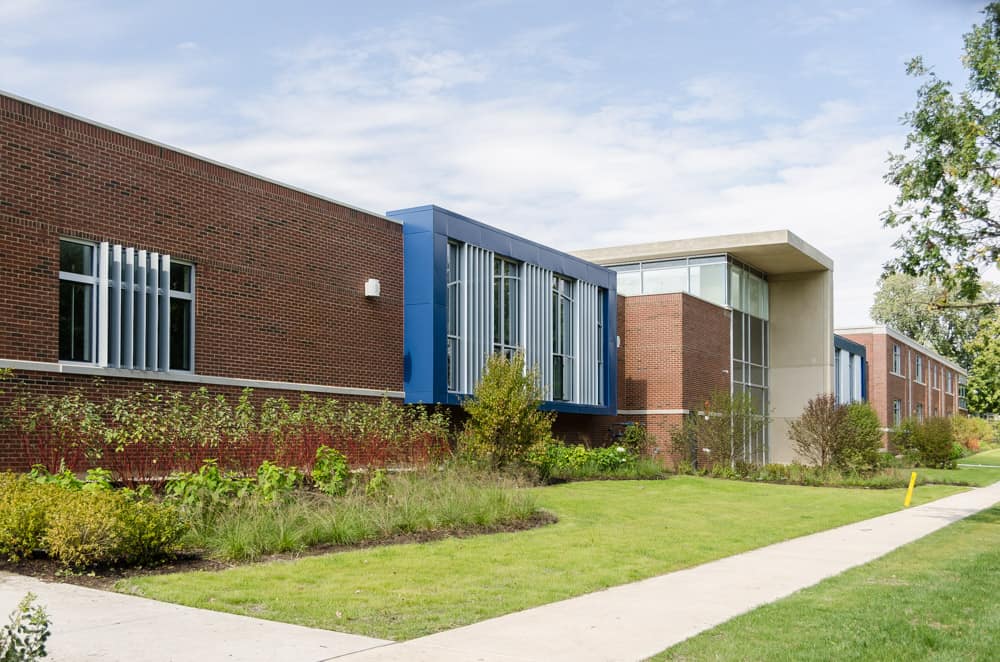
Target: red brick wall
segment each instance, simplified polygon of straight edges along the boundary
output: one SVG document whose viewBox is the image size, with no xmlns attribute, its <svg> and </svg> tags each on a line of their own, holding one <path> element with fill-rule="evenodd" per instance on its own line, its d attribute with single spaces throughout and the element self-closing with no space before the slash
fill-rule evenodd
<svg viewBox="0 0 1000 662">
<path fill-rule="evenodd" d="M 618 298 L 618 331 L 621 341 L 618 357 L 619 375 L 619 409 L 626 411 L 672 410 L 701 410 L 713 391 L 729 389 L 730 313 L 725 309 L 684 293 L 622 297 Z M 554 430 L 569 442 L 603 446 L 624 422 L 642 422 L 656 439 L 659 457 L 669 457 L 671 434 L 683 421 L 683 413 L 653 414 L 624 414 L 616 417 L 592 417 L 560 415 Z"/>
<path fill-rule="evenodd" d="M 58 303 L 59 237 L 70 236 L 163 252 L 196 264 L 196 373 L 209 375 L 395 390 L 402 389 L 403 307 L 402 233 L 399 224 L 0 95 L 0 282 L 4 283 L 0 303 L 0 358 L 52 362 L 58 361 Z M 369 302 L 362 294 L 366 278 L 382 280 L 382 298 Z"/>
</svg>

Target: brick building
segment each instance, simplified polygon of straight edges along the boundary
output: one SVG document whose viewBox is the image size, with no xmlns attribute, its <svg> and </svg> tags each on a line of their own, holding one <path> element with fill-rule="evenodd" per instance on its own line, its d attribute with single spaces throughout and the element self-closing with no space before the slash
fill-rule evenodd
<svg viewBox="0 0 1000 662">
<path fill-rule="evenodd" d="M 547 409 L 558 411 L 557 432 L 568 439 L 604 443 L 625 420 L 646 423 L 665 448 L 671 429 L 720 389 L 746 390 L 773 421 L 757 448 L 760 461 L 793 460 L 783 429 L 810 396 L 833 390 L 832 261 L 787 230 L 586 251 L 571 256 L 433 205 L 375 214 L 14 97 L 0 95 L 0 308 L 0 368 L 13 368 L 18 384 L 29 392 L 59 393 L 78 388 L 95 397 L 124 393 L 151 381 L 186 390 L 201 386 L 231 395 L 248 386 L 265 395 L 309 392 L 347 399 L 387 397 L 406 402 L 456 404 L 476 386 L 486 354 L 521 349 L 541 373 Z M 0 437 L 0 466 L 20 466 L 18 451 Z"/>
<path fill-rule="evenodd" d="M 875 409 L 886 431 L 899 424 L 904 418 L 914 417 L 920 420 L 932 416 L 950 416 L 957 413 L 966 414 L 965 387 L 968 375 L 960 365 L 941 356 L 929 348 L 887 326 L 837 329 L 837 334 L 864 347 L 867 357 L 868 367 L 865 386 L 869 401 Z"/>
</svg>

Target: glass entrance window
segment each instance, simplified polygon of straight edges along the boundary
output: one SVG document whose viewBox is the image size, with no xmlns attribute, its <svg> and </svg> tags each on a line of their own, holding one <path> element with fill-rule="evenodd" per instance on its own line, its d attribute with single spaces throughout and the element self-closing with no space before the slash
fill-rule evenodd
<svg viewBox="0 0 1000 662">
<path fill-rule="evenodd" d="M 553 331 L 553 375 L 552 380 L 553 400 L 564 401 L 573 400 L 573 361 L 574 357 L 573 328 L 573 282 L 560 276 L 554 276 L 552 281 Z"/>
<path fill-rule="evenodd" d="M 496 256 L 494 263 L 494 353 L 500 353 L 509 358 L 517 352 L 520 346 L 520 289 L 519 264 Z"/>
</svg>

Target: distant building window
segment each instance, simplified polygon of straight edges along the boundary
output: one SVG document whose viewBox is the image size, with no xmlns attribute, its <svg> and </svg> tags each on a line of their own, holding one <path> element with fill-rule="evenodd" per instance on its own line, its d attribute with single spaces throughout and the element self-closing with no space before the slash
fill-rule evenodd
<svg viewBox="0 0 1000 662">
<path fill-rule="evenodd" d="M 572 381 L 574 352 L 573 335 L 573 282 L 560 276 L 553 276 L 552 283 L 553 337 L 553 400 L 567 401 L 573 399 L 573 385 Z"/>
<path fill-rule="evenodd" d="M 494 260 L 494 353 L 500 353 L 509 358 L 520 348 L 520 290 L 519 263 L 497 257 Z"/>
<path fill-rule="evenodd" d="M 962 377 L 959 377 L 958 394 L 958 407 L 963 410 L 967 410 L 967 385 Z"/>
<path fill-rule="evenodd" d="M 893 402 L 893 426 L 899 426 L 902 421 L 902 404 L 900 399 L 894 399 Z"/>
<path fill-rule="evenodd" d="M 923 422 L 924 418 L 924 404 L 918 403 L 915 408 L 916 417 L 919 422 Z"/>
<path fill-rule="evenodd" d="M 917 356 L 915 360 L 915 381 L 919 383 L 924 383 L 923 366 L 923 362 L 921 356 Z"/>
<path fill-rule="evenodd" d="M 901 373 L 901 351 L 899 345 L 894 344 L 892 347 L 892 372 L 898 375 L 902 374 Z"/>
<path fill-rule="evenodd" d="M 947 394 L 953 394 L 953 374 L 950 370 L 945 373 L 945 380 L 946 390 L 945 388 Z"/>
</svg>

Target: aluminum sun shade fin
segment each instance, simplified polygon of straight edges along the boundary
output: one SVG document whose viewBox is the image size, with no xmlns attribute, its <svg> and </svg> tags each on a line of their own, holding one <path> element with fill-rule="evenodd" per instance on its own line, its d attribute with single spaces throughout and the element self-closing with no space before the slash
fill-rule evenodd
<svg viewBox="0 0 1000 662">
<path fill-rule="evenodd" d="M 851 360 L 851 367 L 852 401 L 862 401 L 862 358 L 858 355 L 852 355 Z"/>
<path fill-rule="evenodd" d="M 575 331 L 577 355 L 576 403 L 594 405 L 599 404 L 598 345 L 599 341 L 599 291 L 595 285 L 577 280 L 575 303 L 576 310 L 575 319 L 576 327 Z"/>
<path fill-rule="evenodd" d="M 109 344 L 107 340 L 109 336 L 109 277 L 110 247 L 109 242 L 100 242 L 98 249 L 97 312 L 97 336 L 98 340 L 97 365 L 107 367 L 109 363 Z"/>
<path fill-rule="evenodd" d="M 553 343 L 552 332 L 552 284 L 553 272 L 531 264 L 525 264 L 524 272 L 525 290 L 525 327 L 527 332 L 524 339 L 525 345 L 526 363 L 529 368 L 537 367 L 541 381 L 544 399 L 550 400 L 552 396 L 552 347 Z"/>
<path fill-rule="evenodd" d="M 466 392 L 473 392 L 480 379 L 488 357 L 492 354 L 493 342 L 493 252 L 465 243 L 465 277 L 467 305 L 465 344 L 466 355 L 464 364 L 466 372 L 464 382 Z"/>
<path fill-rule="evenodd" d="M 99 309 L 99 359 L 103 365 L 115 368 L 157 371 L 166 371 L 169 367 L 169 279 L 170 259 L 167 255 L 114 245 L 105 249 L 102 243 L 101 252 L 103 266 L 99 272 L 99 291 L 104 303 Z"/>
</svg>

